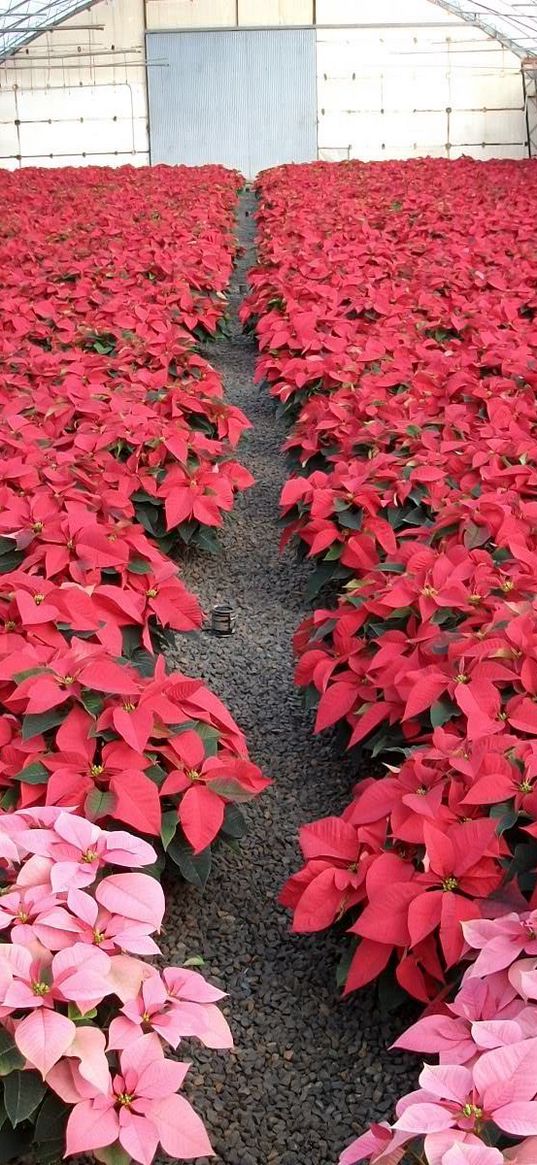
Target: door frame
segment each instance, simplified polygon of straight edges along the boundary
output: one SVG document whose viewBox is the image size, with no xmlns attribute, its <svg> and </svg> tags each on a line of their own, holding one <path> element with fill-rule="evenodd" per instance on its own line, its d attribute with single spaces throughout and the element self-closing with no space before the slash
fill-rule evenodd
<svg viewBox="0 0 537 1165">
<path fill-rule="evenodd" d="M 144 35 L 144 48 L 146 62 L 148 58 L 148 44 L 150 36 L 159 35 L 206 33 L 234 33 L 268 31 L 275 32 L 317 31 L 318 28 L 335 28 L 341 26 L 331 25 L 318 25 L 314 22 L 313 24 L 274 25 L 270 24 L 254 25 L 208 26 L 184 27 L 146 28 Z M 317 67 L 313 79 L 315 100 L 314 121 L 316 137 L 316 160 L 319 161 L 319 123 L 318 82 Z M 152 153 L 151 106 L 149 96 L 149 81 L 146 68 L 146 84 L 148 119 L 149 159 L 149 166 L 153 165 Z"/>
</svg>

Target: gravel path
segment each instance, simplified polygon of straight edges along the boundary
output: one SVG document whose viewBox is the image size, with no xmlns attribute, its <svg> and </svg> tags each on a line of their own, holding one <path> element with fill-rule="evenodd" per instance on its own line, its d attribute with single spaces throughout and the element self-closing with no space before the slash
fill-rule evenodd
<svg viewBox="0 0 537 1165">
<path fill-rule="evenodd" d="M 380 1015 L 370 991 L 340 1003 L 334 977 L 339 948 L 329 935 L 291 937 L 288 916 L 274 901 L 280 886 L 298 862 L 296 835 L 300 823 L 340 810 L 348 799 L 352 776 L 335 756 L 330 740 L 315 739 L 292 684 L 291 636 L 308 603 L 303 597 L 305 569 L 278 553 L 278 496 L 286 471 L 279 447 L 284 436 L 267 395 L 253 387 L 254 341 L 242 335 L 235 312 L 244 293 L 247 269 L 253 264 L 253 195 L 242 195 L 238 226 L 245 253 L 236 270 L 231 294 L 232 338 L 213 344 L 207 354 L 223 376 L 229 399 L 244 409 L 255 427 L 241 447 L 240 457 L 256 476 L 257 485 L 243 496 L 226 522 L 218 557 L 194 557 L 184 565 L 184 580 L 200 597 L 206 611 L 217 601 L 231 600 L 236 613 L 236 634 L 221 640 L 206 634 L 178 638 L 169 659 L 189 674 L 203 677 L 226 703 L 246 733 L 252 758 L 276 779 L 274 787 L 248 807 L 250 830 L 237 855 L 223 848 L 217 853 L 205 895 L 176 883 L 169 890 L 168 932 L 163 946 L 166 959 L 202 954 L 207 976 L 229 992 L 227 1011 L 237 1045 L 232 1053 L 204 1052 L 189 1044 L 191 1095 L 208 1126 L 219 1161 L 226 1165 L 335 1165 L 340 1150 L 371 1120 L 390 1117 L 394 1101 L 409 1083 L 409 1061 L 386 1050 L 402 1023 Z"/>
</svg>

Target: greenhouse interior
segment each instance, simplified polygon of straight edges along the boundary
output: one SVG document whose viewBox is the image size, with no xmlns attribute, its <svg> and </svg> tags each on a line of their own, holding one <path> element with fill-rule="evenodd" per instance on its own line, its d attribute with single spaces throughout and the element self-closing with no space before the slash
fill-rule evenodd
<svg viewBox="0 0 537 1165">
<path fill-rule="evenodd" d="M 537 0 L 0 0 L 0 1086 L 0 1165 L 166 1165 L 537 1165 Z"/>
</svg>

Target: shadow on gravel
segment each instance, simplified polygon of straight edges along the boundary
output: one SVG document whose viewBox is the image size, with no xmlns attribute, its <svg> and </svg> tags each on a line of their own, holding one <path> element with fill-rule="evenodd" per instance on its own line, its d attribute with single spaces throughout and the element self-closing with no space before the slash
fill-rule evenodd
<svg viewBox="0 0 537 1165">
<path fill-rule="evenodd" d="M 404 1025 L 401 1019 L 381 1015 L 369 990 L 342 1004 L 334 981 L 340 948 L 330 935 L 290 936 L 288 914 L 275 904 L 276 895 L 287 875 L 298 866 L 297 830 L 301 823 L 339 811 L 348 801 L 353 779 L 345 763 L 336 758 L 330 740 L 315 738 L 292 684 L 291 636 L 308 605 L 304 597 L 306 573 L 290 556 L 278 556 L 278 500 L 286 469 L 280 449 L 284 434 L 268 397 L 253 385 L 255 347 L 252 338 L 243 335 L 235 315 L 245 289 L 247 270 L 253 265 L 254 195 L 241 196 L 238 230 L 245 252 L 235 271 L 231 297 L 231 337 L 211 345 L 206 355 L 223 376 L 228 398 L 245 411 L 255 427 L 240 447 L 240 459 L 255 474 L 257 484 L 242 497 L 225 523 L 218 557 L 193 557 L 183 565 L 184 582 L 199 595 L 205 611 L 222 599 L 232 601 L 236 615 L 236 634 L 223 640 L 204 634 L 178 637 L 168 654 L 171 662 L 191 675 L 203 677 L 228 706 L 247 736 L 251 756 L 276 783 L 247 809 L 250 831 L 237 854 L 219 848 L 204 896 L 177 882 L 169 886 L 168 931 L 161 946 L 167 961 L 202 954 L 207 976 L 229 993 L 226 1009 L 237 1045 L 232 1053 L 206 1052 L 189 1043 L 186 1054 L 194 1062 L 185 1087 L 208 1126 L 219 1161 L 227 1165 L 334 1165 L 342 1148 L 373 1119 L 389 1118 L 396 1098 L 418 1074 L 409 1059 L 386 1049 Z"/>
</svg>

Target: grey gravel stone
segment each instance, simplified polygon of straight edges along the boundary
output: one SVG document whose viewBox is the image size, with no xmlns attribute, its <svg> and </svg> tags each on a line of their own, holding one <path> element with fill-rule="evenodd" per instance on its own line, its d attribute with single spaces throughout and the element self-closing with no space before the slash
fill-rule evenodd
<svg viewBox="0 0 537 1165">
<path fill-rule="evenodd" d="M 206 353 L 224 377 L 228 398 L 243 408 L 255 426 L 241 446 L 240 458 L 256 476 L 257 484 L 240 499 L 221 536 L 221 553 L 215 558 L 193 556 L 183 564 L 183 580 L 199 595 L 206 612 L 217 602 L 230 600 L 236 613 L 236 634 L 223 640 L 208 634 L 178 636 L 169 653 L 169 661 L 192 675 L 202 676 L 226 703 L 247 735 L 251 756 L 274 780 L 274 787 L 247 807 L 250 831 L 238 854 L 224 848 L 217 851 L 209 884 L 203 895 L 177 881 L 168 883 L 168 911 L 163 953 L 168 962 L 178 961 L 177 954 L 203 955 L 206 975 L 229 992 L 229 1016 L 237 1047 L 233 1053 L 211 1053 L 189 1042 L 184 1051 L 193 1064 L 185 1089 L 207 1124 L 218 1158 L 224 1165 L 334 1165 L 342 1148 L 372 1120 L 389 1116 L 396 1098 L 416 1081 L 417 1063 L 386 1050 L 402 1027 L 402 1020 L 381 1014 L 369 990 L 341 1002 L 334 978 L 341 945 L 333 935 L 291 936 L 288 915 L 275 902 L 284 879 L 300 864 L 297 835 L 300 824 L 341 810 L 348 801 L 353 779 L 346 762 L 336 757 L 330 738 L 315 738 L 292 681 L 291 636 L 308 606 L 304 596 L 306 572 L 290 555 L 278 555 L 278 496 L 287 472 L 280 448 L 284 435 L 267 394 L 253 386 L 254 340 L 242 334 L 235 315 L 248 267 L 253 264 L 253 194 L 242 195 L 239 228 L 245 251 L 236 269 L 232 292 L 231 338 L 207 347 Z"/>
</svg>

